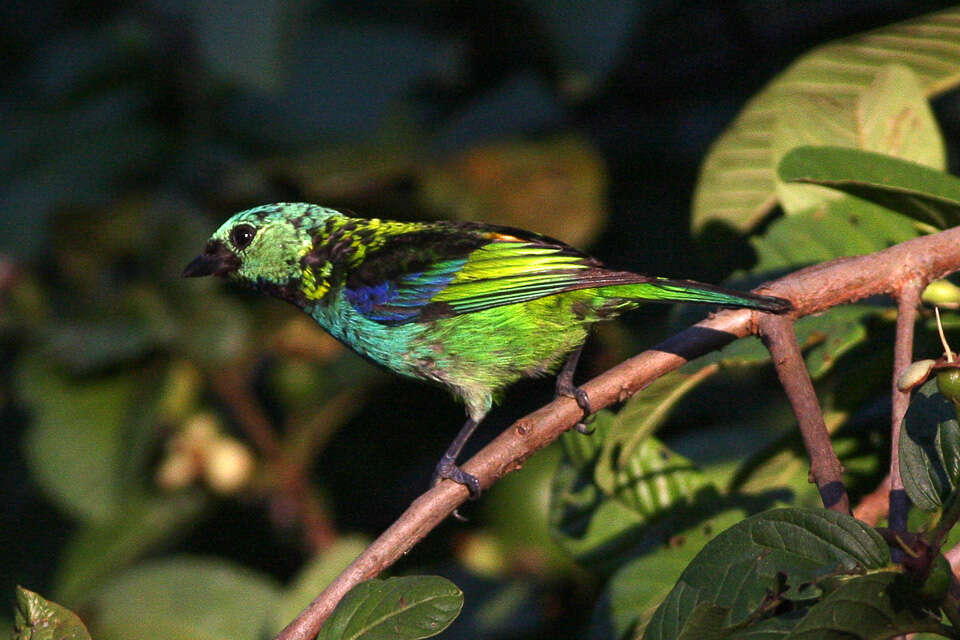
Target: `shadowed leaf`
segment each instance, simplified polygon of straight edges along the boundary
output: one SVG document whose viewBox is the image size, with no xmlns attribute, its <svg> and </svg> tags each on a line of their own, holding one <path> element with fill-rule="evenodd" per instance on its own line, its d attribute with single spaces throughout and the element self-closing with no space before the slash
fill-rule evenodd
<svg viewBox="0 0 960 640">
<path fill-rule="evenodd" d="M 676 373 L 667 375 L 636 396 L 616 415 L 606 410 L 598 413 L 593 424 L 595 432 L 589 439 L 575 432 L 565 433 L 561 439 L 566 455 L 556 471 L 551 498 L 550 523 L 556 539 L 563 548 L 581 562 L 590 562 L 595 569 L 612 571 L 623 557 L 659 544 L 667 526 L 647 528 L 655 521 L 679 507 L 686 507 L 695 502 L 700 491 L 713 492 L 700 472 L 688 459 L 673 452 L 649 434 L 666 418 L 671 407 L 713 369 L 691 375 Z"/>
<path fill-rule="evenodd" d="M 93 615 L 91 626 L 97 640 L 128 640 L 132 638 L 162 638 L 166 640 L 256 640 L 261 638 L 275 611 L 279 600 L 279 588 L 272 580 L 253 571 L 222 560 L 182 556 L 143 564 L 113 579 L 97 592 L 90 604 Z"/>
<path fill-rule="evenodd" d="M 742 520 L 749 512 L 745 507 L 736 507 L 720 513 L 690 528 L 673 532 L 662 548 L 633 559 L 621 566 L 608 582 L 603 595 L 594 613 L 591 628 L 591 638 L 602 640 L 625 637 L 628 633 L 637 638 L 660 603 L 670 591 L 685 568 L 707 542 L 724 530 Z"/>
<path fill-rule="evenodd" d="M 704 602 L 727 610 L 722 622 L 725 627 L 745 625 L 755 618 L 777 593 L 832 574 L 851 574 L 883 568 L 891 561 L 887 546 L 876 532 L 852 517 L 824 510 L 778 509 L 753 516 L 730 528 L 709 542 L 687 568 L 652 618 L 644 636 L 650 640 L 663 640 L 682 636 L 698 619 L 693 615 Z"/>
<path fill-rule="evenodd" d="M 935 378 L 925 383 L 914 395 L 903 421 L 900 440 L 901 473 L 906 491 L 916 506 L 927 511 L 934 511 L 942 507 L 947 497 L 956 486 L 960 477 L 960 426 L 954 404 L 940 393 Z"/>
<path fill-rule="evenodd" d="M 54 592 L 59 599 L 72 605 L 81 603 L 85 597 L 108 576 L 159 549 L 168 548 L 181 538 L 183 533 L 201 514 L 208 502 L 198 493 L 189 493 L 160 497 L 126 504 L 121 514 L 107 522 L 90 524 L 79 529 L 62 552 L 55 580 Z"/>
</svg>

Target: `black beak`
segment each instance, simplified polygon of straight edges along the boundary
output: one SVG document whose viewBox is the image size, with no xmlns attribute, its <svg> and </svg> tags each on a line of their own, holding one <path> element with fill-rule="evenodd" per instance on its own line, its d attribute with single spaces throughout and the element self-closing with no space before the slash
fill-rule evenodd
<svg viewBox="0 0 960 640">
<path fill-rule="evenodd" d="M 184 268 L 183 277 L 197 277 L 210 275 L 223 276 L 229 274 L 240 267 L 240 259 L 221 242 L 217 241 L 209 241 L 206 246 L 203 253 L 195 258 Z"/>
</svg>

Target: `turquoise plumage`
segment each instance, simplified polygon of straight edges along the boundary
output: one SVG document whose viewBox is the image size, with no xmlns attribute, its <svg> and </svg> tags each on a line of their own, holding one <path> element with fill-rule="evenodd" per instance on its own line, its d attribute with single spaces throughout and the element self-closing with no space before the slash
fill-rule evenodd
<svg viewBox="0 0 960 640">
<path fill-rule="evenodd" d="M 187 266 L 184 276 L 222 275 L 298 306 L 340 341 L 365 357 L 397 373 L 444 386 L 465 403 L 468 420 L 435 469 L 434 482 L 447 477 L 468 486 L 473 496 L 479 494 L 479 482 L 454 464 L 464 443 L 491 407 L 498 393 L 518 379 L 552 373 L 566 362 L 558 378 L 557 393 L 575 397 L 586 415 L 591 411 L 585 394 L 572 383 L 575 365 L 592 324 L 613 317 L 646 301 L 693 302 L 745 307 L 782 314 L 793 307 L 785 299 L 728 290 L 697 282 L 659 278 L 605 268 L 600 262 L 559 241 L 527 231 L 477 223 L 447 222 L 398 222 L 350 217 L 331 209 L 304 203 L 277 203 L 243 211 L 230 218 L 210 238 L 203 253 Z"/>
</svg>

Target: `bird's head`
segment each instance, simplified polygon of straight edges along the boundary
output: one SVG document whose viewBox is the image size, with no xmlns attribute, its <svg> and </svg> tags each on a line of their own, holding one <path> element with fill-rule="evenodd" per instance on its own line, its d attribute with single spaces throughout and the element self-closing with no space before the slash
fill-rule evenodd
<svg viewBox="0 0 960 640">
<path fill-rule="evenodd" d="M 227 277 L 252 286 L 286 286 L 297 280 L 302 274 L 301 258 L 312 248 L 315 231 L 328 217 L 341 215 L 336 211 L 315 205 L 303 203 L 277 203 L 249 209 L 233 215 L 208 240 L 203 252 L 187 265 L 183 273 L 184 278 L 212 275 Z"/>
</svg>

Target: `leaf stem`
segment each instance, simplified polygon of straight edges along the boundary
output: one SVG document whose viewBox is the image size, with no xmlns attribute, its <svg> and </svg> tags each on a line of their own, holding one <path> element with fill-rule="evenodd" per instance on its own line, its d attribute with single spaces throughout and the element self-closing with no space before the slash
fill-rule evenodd
<svg viewBox="0 0 960 640">
<path fill-rule="evenodd" d="M 954 355 L 951 350 L 947 341 L 944 333 L 938 306 L 934 306 L 936 321 L 939 337 L 943 347 L 947 363 L 953 363 L 954 359 Z"/>
</svg>

